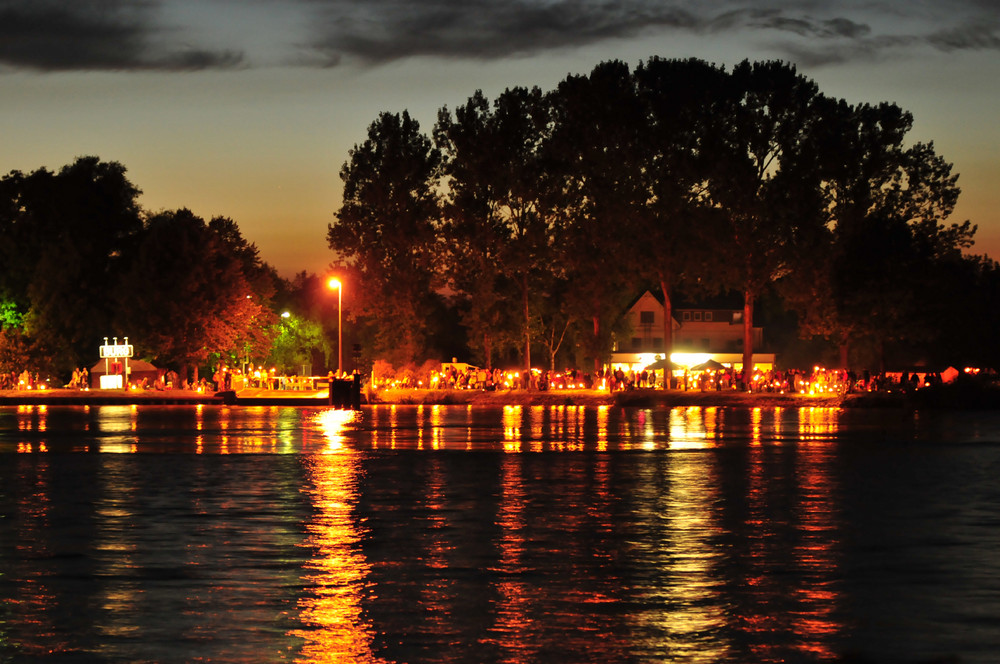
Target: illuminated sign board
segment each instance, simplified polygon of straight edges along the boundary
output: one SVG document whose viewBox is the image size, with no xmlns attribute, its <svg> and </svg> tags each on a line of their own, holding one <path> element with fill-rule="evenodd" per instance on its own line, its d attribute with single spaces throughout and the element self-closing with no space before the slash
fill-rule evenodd
<svg viewBox="0 0 1000 664">
<path fill-rule="evenodd" d="M 105 344 L 100 347 L 100 357 L 103 359 L 128 358 L 133 357 L 133 346 L 127 342 L 129 338 L 125 337 L 125 344 L 118 344 L 116 336 L 113 344 L 108 344 L 105 337 Z"/>
</svg>

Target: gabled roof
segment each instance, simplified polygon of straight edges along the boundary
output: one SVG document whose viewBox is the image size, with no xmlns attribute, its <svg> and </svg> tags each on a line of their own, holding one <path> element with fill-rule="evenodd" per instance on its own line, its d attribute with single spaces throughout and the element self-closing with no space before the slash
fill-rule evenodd
<svg viewBox="0 0 1000 664">
<path fill-rule="evenodd" d="M 130 372 L 156 372 L 157 368 L 150 363 L 143 360 L 129 358 L 128 361 Z M 105 374 L 105 360 L 100 360 L 94 365 L 89 370 L 91 374 Z"/>
</svg>

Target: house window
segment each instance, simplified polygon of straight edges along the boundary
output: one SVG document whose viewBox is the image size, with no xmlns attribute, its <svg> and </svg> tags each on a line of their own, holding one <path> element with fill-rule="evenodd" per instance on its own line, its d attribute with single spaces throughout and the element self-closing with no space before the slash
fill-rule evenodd
<svg viewBox="0 0 1000 664">
<path fill-rule="evenodd" d="M 653 350 L 663 349 L 663 340 L 662 338 L 654 337 L 653 340 Z"/>
<path fill-rule="evenodd" d="M 713 319 L 713 315 L 711 311 L 707 311 L 704 315 L 704 320 L 707 322 L 711 322 Z"/>
<path fill-rule="evenodd" d="M 683 311 L 685 312 L 682 312 L 682 321 L 690 321 L 691 319 L 691 312 L 687 311 Z"/>
<path fill-rule="evenodd" d="M 654 322 L 654 311 L 640 311 L 640 323 L 644 325 L 652 325 Z"/>
<path fill-rule="evenodd" d="M 710 339 L 708 338 L 702 338 L 701 341 L 702 348 L 707 349 L 710 347 Z"/>
<path fill-rule="evenodd" d="M 633 351 L 641 350 L 642 346 L 642 339 L 638 337 L 632 337 L 632 347 Z"/>
<path fill-rule="evenodd" d="M 697 321 L 701 321 L 702 319 L 702 312 L 698 311 L 699 312 L 694 312 L 694 320 Z"/>
</svg>

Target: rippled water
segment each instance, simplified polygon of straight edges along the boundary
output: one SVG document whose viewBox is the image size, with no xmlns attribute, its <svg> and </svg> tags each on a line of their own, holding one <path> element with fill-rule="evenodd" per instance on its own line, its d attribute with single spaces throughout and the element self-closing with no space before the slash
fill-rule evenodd
<svg viewBox="0 0 1000 664">
<path fill-rule="evenodd" d="M 355 416 L 320 408 L 140 407 L 23 407 L 0 408 L 0 661 L 160 662 L 702 662 L 925 661 L 949 655 L 963 662 L 993 662 L 1000 647 L 1000 414 L 774 409 L 372 407 Z"/>
</svg>

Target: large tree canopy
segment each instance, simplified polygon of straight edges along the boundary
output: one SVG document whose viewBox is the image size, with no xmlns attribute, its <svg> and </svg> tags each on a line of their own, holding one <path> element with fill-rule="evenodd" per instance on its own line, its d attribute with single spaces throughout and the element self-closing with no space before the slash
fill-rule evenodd
<svg viewBox="0 0 1000 664">
<path fill-rule="evenodd" d="M 628 67 L 622 62 L 607 62 L 595 68 L 589 76 L 568 76 L 549 97 L 553 111 L 553 132 L 548 148 L 550 166 L 559 182 L 553 213 L 555 221 L 552 264 L 561 267 L 561 293 L 558 299 L 568 318 L 580 322 L 580 340 L 595 370 L 606 362 L 611 343 L 611 332 L 636 283 L 635 262 L 621 258 L 636 256 L 635 230 L 639 214 L 649 197 L 643 176 L 651 166 L 649 136 L 645 134 L 648 116 Z"/>
<path fill-rule="evenodd" d="M 957 177 L 930 144 L 905 145 L 905 137 L 912 125 L 912 115 L 891 104 L 849 106 L 842 102 L 828 108 L 825 117 L 829 130 L 824 144 L 826 185 L 829 194 L 830 230 L 826 251 L 813 255 L 809 276 L 784 289 L 792 305 L 802 313 L 803 330 L 826 337 L 840 346 L 840 364 L 849 367 L 851 346 L 868 346 L 868 354 L 884 365 L 882 351 L 886 342 L 921 342 L 933 338 L 945 319 L 942 309 L 949 296 L 940 292 L 942 284 L 951 284 L 950 265 L 961 260 L 961 250 L 970 247 L 974 228 L 968 223 L 946 224 L 958 196 Z"/>
<path fill-rule="evenodd" d="M 445 235 L 448 246 L 449 262 L 444 265 L 454 288 L 470 297 L 470 317 L 474 338 L 483 338 L 488 363 L 491 326 L 519 319 L 525 370 L 530 371 L 532 312 L 540 304 L 536 298 L 546 292 L 546 280 L 553 278 L 551 197 L 553 176 L 544 152 L 550 126 L 549 107 L 540 89 L 513 88 L 503 91 L 491 106 L 479 92 L 457 111 L 453 122 L 446 110 L 440 113 L 435 137 L 447 157 L 446 168 L 451 195 L 447 202 Z M 503 317 L 496 309 L 504 301 L 510 313 Z"/>
<path fill-rule="evenodd" d="M 183 373 L 204 363 L 210 354 L 249 353 L 257 357 L 267 356 L 276 320 L 265 299 L 253 289 L 245 271 L 247 254 L 255 251 L 244 245 L 227 220 L 214 220 L 209 224 L 186 209 L 157 214 L 149 219 L 117 293 L 116 301 L 122 331 L 141 341 L 154 360 L 181 368 Z M 234 246 L 241 246 L 242 251 L 234 251 Z"/>
<path fill-rule="evenodd" d="M 824 118 L 822 100 L 816 84 L 797 73 L 793 67 L 779 62 L 742 63 L 731 72 L 715 130 L 717 138 L 710 148 L 715 165 L 708 181 L 708 200 L 724 221 L 716 246 L 716 271 L 724 285 L 741 292 L 744 299 L 743 367 L 753 367 L 753 305 L 769 285 L 791 272 L 818 247 L 827 221 L 818 150 Z"/>
<path fill-rule="evenodd" d="M 405 112 L 401 114 L 384 113 L 369 127 L 367 140 L 353 148 L 341 172 L 344 188 L 343 203 L 328 231 L 328 242 L 342 263 L 356 270 L 361 280 L 358 287 L 364 290 L 363 306 L 377 321 L 377 349 L 386 357 L 396 361 L 412 361 L 422 353 L 434 279 L 436 230 L 440 217 L 436 186 L 441 164 L 440 154 L 420 131 L 419 124 Z"/>
<path fill-rule="evenodd" d="M 7 321 L 20 320 L 9 313 L 15 309 L 23 318 L 26 331 L 49 351 L 54 369 L 65 371 L 78 362 L 79 358 L 95 353 L 102 337 L 109 333 L 114 315 L 114 292 L 121 276 L 122 266 L 142 226 L 137 198 L 141 192 L 125 177 L 125 168 L 116 162 L 103 162 L 95 157 L 81 157 L 55 174 L 43 168 L 27 175 L 15 171 L 0 180 L 0 258 L 5 269 L 0 270 L 0 298 L 8 309 Z"/>
<path fill-rule="evenodd" d="M 927 144 L 905 145 L 912 118 L 891 104 L 854 106 L 824 96 L 813 82 L 784 62 L 742 62 L 730 71 L 701 61 L 650 59 L 632 71 L 621 62 L 600 63 L 588 76 L 569 76 L 550 93 L 528 88 L 510 88 L 491 100 L 478 91 L 453 113 L 441 109 L 434 134 L 441 161 L 407 116 L 381 116 L 344 168 L 345 204 L 330 231 L 331 245 L 344 261 L 363 266 L 375 282 L 408 255 L 406 287 L 428 288 L 428 247 L 435 247 L 436 269 L 464 302 L 464 324 L 489 365 L 493 349 L 506 347 L 520 330 L 524 367 L 530 367 L 534 333 L 553 357 L 568 330 L 598 365 L 611 349 L 609 330 L 639 288 L 653 288 L 661 293 L 665 308 L 663 345 L 671 352 L 672 301 L 677 288 L 690 295 L 734 291 L 743 298 L 743 365 L 753 367 L 754 303 L 778 285 L 804 321 L 803 331 L 841 341 L 867 336 L 893 341 L 916 336 L 930 312 L 944 309 L 915 293 L 889 266 L 893 263 L 921 274 L 925 294 L 949 275 L 988 275 L 990 270 L 954 268 L 975 232 L 970 224 L 947 224 L 958 193 L 951 167 Z M 439 191 L 443 198 L 438 227 L 430 201 Z M 386 303 L 393 295 L 376 288 Z M 411 289 L 409 302 L 421 300 Z"/>
</svg>

